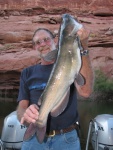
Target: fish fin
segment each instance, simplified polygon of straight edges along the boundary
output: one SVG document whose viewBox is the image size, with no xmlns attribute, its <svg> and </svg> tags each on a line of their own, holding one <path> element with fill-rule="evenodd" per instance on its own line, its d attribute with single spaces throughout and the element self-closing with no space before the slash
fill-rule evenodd
<svg viewBox="0 0 113 150">
<path fill-rule="evenodd" d="M 70 91 L 70 87 L 68 90 L 64 95 L 59 103 L 53 108 L 51 112 L 51 116 L 56 117 L 62 113 L 65 109 L 68 103 L 69 99 Z"/>
<path fill-rule="evenodd" d="M 44 58 L 45 61 L 49 62 L 55 60 L 56 60 L 58 51 L 57 49 L 56 49 L 52 51 L 47 54 Z"/>
<path fill-rule="evenodd" d="M 74 84 L 75 83 L 77 82 L 77 84 L 83 86 L 85 84 L 85 80 L 83 76 L 79 73 L 76 77 Z"/>
<path fill-rule="evenodd" d="M 37 106 L 41 106 L 42 102 L 42 94 L 39 99 L 37 104 L 39 105 Z"/>
<path fill-rule="evenodd" d="M 38 128 L 37 126 L 36 137 L 40 144 L 41 143 L 42 143 L 45 137 L 46 130 L 46 126 L 42 128 Z"/>
<path fill-rule="evenodd" d="M 37 128 L 36 124 L 31 123 L 25 132 L 23 139 L 24 140 L 26 141 L 27 140 L 31 138 L 36 132 L 36 128 Z"/>
</svg>

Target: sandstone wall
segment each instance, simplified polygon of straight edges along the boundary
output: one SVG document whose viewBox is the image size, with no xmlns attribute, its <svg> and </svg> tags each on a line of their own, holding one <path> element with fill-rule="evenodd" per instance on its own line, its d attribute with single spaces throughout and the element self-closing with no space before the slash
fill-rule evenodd
<svg viewBox="0 0 113 150">
<path fill-rule="evenodd" d="M 39 62 L 40 60 L 37 55 L 36 51 L 32 50 L 32 44 L 31 42 L 33 33 L 36 29 L 40 27 L 44 27 L 49 29 L 55 33 L 58 31 L 62 13 L 69 13 L 73 15 L 78 17 L 79 21 L 87 28 L 90 30 L 89 44 L 90 56 L 92 64 L 94 70 L 101 69 L 105 74 L 111 78 L 113 78 L 113 1 L 111 0 L 67 0 L 69 1 L 61 0 L 31 0 L 33 1 L 27 0 L 0 0 L 0 90 L 11 89 L 18 89 L 19 83 L 19 78 L 21 70 L 26 67 L 35 64 Z"/>
</svg>

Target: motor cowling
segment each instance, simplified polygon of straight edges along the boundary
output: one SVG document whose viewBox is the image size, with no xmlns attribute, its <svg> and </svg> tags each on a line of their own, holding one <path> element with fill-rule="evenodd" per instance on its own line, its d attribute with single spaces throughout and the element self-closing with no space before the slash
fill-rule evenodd
<svg viewBox="0 0 113 150">
<path fill-rule="evenodd" d="M 3 127 L 1 136 L 1 140 L 3 144 L 4 148 L 13 149 L 21 149 L 22 144 L 23 140 L 23 137 L 26 130 L 27 129 L 26 126 L 20 124 L 20 123 L 17 118 L 17 112 L 15 111 L 9 114 L 9 115 L 5 117 Z"/>
<path fill-rule="evenodd" d="M 91 141 L 94 149 L 97 150 L 97 149 L 100 150 L 113 150 L 113 115 L 107 114 L 101 114 L 103 115 L 99 115 L 93 119 L 93 122 L 91 132 Z"/>
</svg>

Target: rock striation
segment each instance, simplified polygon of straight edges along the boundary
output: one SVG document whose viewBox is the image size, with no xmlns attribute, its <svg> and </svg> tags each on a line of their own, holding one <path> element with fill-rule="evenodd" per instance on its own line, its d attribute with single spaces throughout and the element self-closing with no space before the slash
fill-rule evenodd
<svg viewBox="0 0 113 150">
<path fill-rule="evenodd" d="M 64 13 L 69 13 L 77 17 L 80 22 L 88 29 L 90 30 L 90 35 L 88 44 L 90 52 L 89 53 L 92 65 L 94 70 L 101 70 L 109 77 L 113 80 L 113 1 L 111 0 L 69 0 L 65 2 L 65 0 L 46 0 L 48 1 L 42 0 L 31 0 L 33 1 L 25 0 L 16 1 L 14 0 L 10 0 L 10 2 L 7 0 L 1 0 L 0 3 L 0 62 L 0 79 L 1 77 L 0 84 L 0 95 L 5 97 L 5 92 L 8 90 L 18 90 L 19 86 L 19 79 L 21 70 L 26 67 L 40 62 L 40 58 L 38 56 L 36 51 L 32 47 L 32 37 L 34 32 L 37 28 L 42 27 L 50 29 L 53 33 L 57 35 L 61 19 L 61 15 Z"/>
</svg>

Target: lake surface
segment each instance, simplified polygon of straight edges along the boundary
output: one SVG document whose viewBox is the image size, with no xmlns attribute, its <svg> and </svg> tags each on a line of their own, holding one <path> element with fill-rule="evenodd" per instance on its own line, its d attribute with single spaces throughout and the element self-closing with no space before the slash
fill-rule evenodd
<svg viewBox="0 0 113 150">
<path fill-rule="evenodd" d="M 89 123 L 91 119 L 94 119 L 97 115 L 104 114 L 113 114 L 113 102 L 96 102 L 88 100 L 83 100 L 85 101 L 81 100 L 83 101 L 78 101 L 78 109 L 80 117 L 80 127 L 81 125 L 80 133 L 80 137 L 82 145 L 82 149 L 85 149 L 87 139 L 87 135 L 89 127 Z M 3 125 L 4 118 L 10 113 L 13 111 L 15 111 L 17 106 L 16 99 L 14 103 L 14 101 L 10 102 L 0 102 L 0 135 L 1 137 L 1 133 Z M 90 145 L 90 150 L 92 150 L 92 148 Z"/>
</svg>

